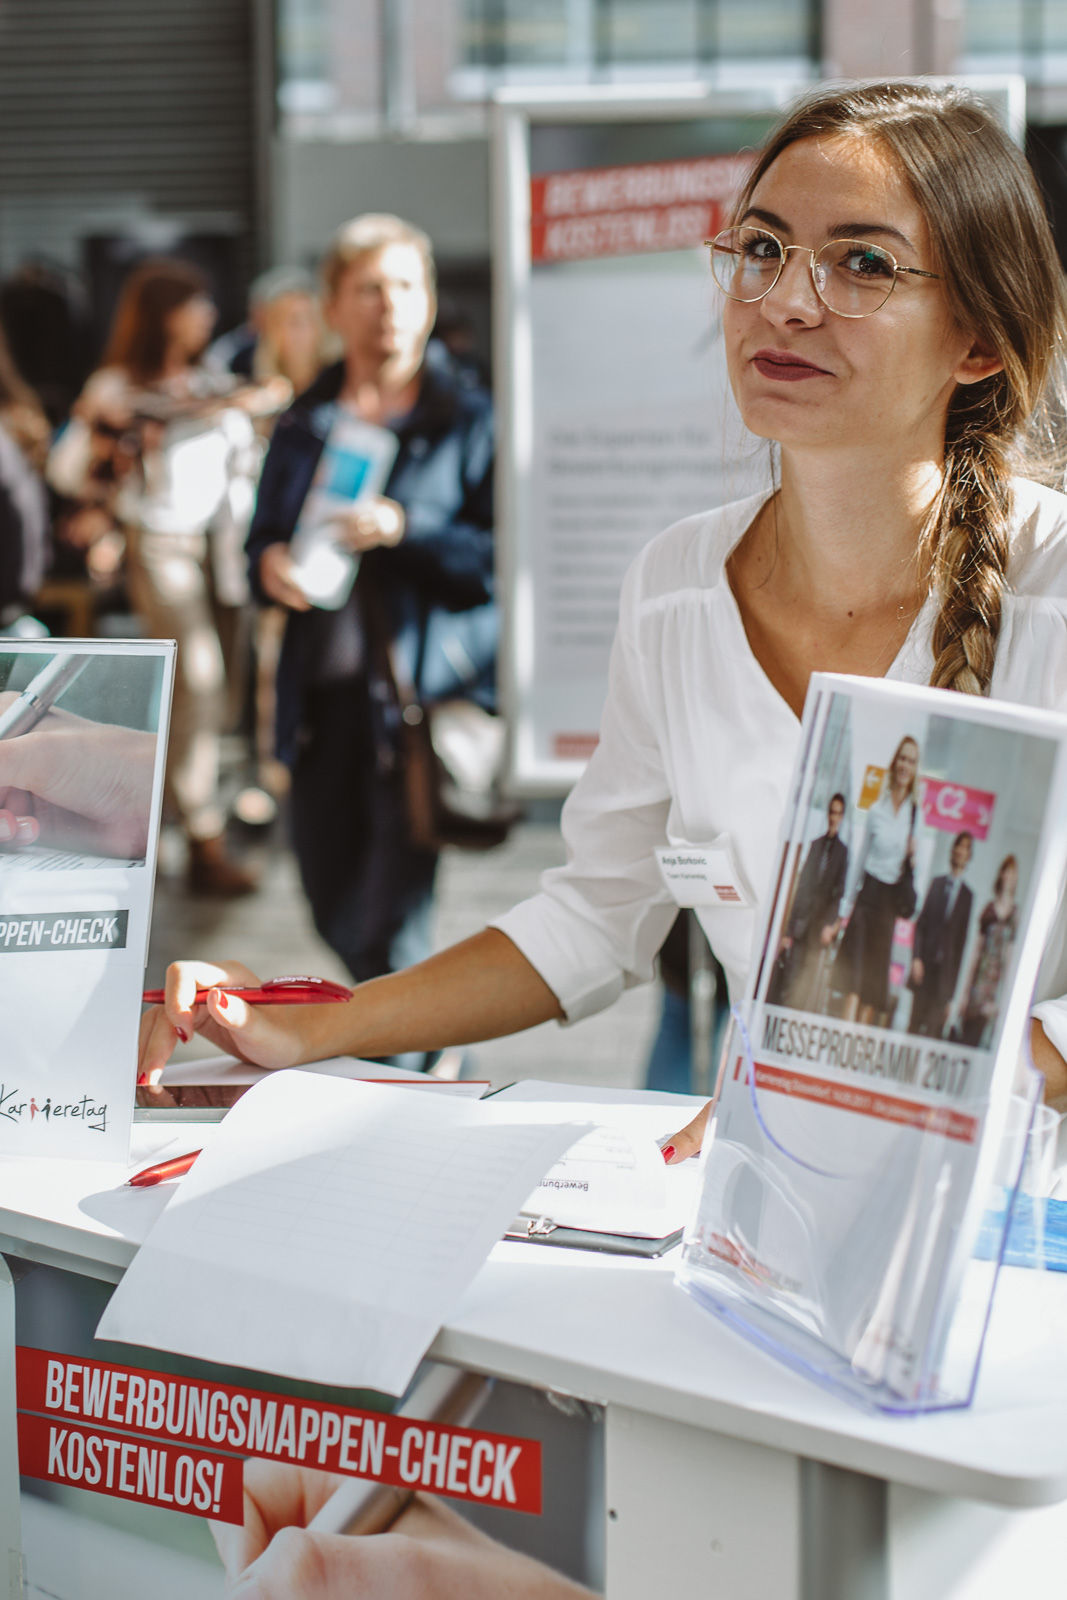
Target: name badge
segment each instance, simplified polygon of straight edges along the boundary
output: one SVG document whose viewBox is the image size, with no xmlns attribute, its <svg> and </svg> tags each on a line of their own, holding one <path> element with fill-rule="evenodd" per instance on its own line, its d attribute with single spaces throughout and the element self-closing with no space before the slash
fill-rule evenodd
<svg viewBox="0 0 1067 1600">
<path fill-rule="evenodd" d="M 738 872 L 728 838 L 722 836 L 708 845 L 682 844 L 656 848 L 655 854 L 662 877 L 676 903 L 682 908 L 722 907 L 749 908 L 755 903 Z"/>
</svg>

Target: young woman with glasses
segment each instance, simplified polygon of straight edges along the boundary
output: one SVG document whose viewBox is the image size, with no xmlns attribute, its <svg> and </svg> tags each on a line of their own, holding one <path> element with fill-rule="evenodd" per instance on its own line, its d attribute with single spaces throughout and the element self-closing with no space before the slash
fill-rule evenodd
<svg viewBox="0 0 1067 1600">
<path fill-rule="evenodd" d="M 195 1028 L 223 1048 L 273 1068 L 345 1051 L 368 1055 L 469 1043 L 557 1018 L 576 1019 L 611 1003 L 625 987 L 646 980 L 675 912 L 653 858 L 656 845 L 729 836 L 740 874 L 761 901 L 768 893 L 808 679 L 814 669 L 879 676 L 1045 707 L 1062 707 L 1067 691 L 1067 500 L 1035 481 L 1050 441 L 1045 420 L 1065 342 L 1062 274 L 1041 200 L 1024 158 L 987 110 L 961 89 L 895 83 L 819 90 L 787 116 L 756 161 L 729 228 L 711 246 L 733 391 L 748 429 L 773 443 L 767 492 L 675 525 L 646 546 L 625 581 L 599 746 L 563 813 L 569 865 L 547 875 L 540 893 L 473 938 L 408 971 L 361 986 L 347 1006 L 255 1010 L 217 993 L 194 1010 L 196 986 L 252 978 L 240 964 L 177 963 L 168 973 L 167 1004 L 145 1016 L 142 1066 L 158 1074 L 177 1036 Z M 1067 964 L 1062 916 L 1040 984 L 1031 1045 L 1053 1095 L 1067 1092 Z M 744 986 L 758 911 L 732 907 L 699 913 L 735 996 Z M 672 1141 L 675 1161 L 699 1147 L 700 1119 Z"/>
</svg>

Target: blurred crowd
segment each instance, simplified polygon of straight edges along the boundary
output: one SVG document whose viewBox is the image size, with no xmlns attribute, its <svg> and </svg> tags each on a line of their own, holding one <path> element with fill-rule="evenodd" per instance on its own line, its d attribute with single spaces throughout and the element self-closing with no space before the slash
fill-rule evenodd
<svg viewBox="0 0 1067 1600">
<path fill-rule="evenodd" d="M 254 280 L 242 325 L 219 332 L 214 287 L 200 267 L 180 256 L 141 258 L 123 281 L 103 351 L 95 354 L 81 290 L 65 273 L 28 265 L 0 288 L 0 632 L 23 637 L 79 633 L 175 639 L 177 660 L 166 785 L 166 813 L 188 841 L 188 883 L 197 892 L 219 895 L 254 893 L 255 878 L 228 847 L 228 821 L 267 822 L 283 802 L 316 926 L 359 981 L 427 955 L 438 839 L 413 822 L 407 737 L 425 705 L 461 701 L 494 715 L 496 611 L 493 593 L 492 418 L 463 317 L 438 320 L 434 262 L 428 237 L 399 218 L 375 213 L 341 227 L 317 274 L 283 265 Z M 320 481 L 339 419 L 356 420 L 375 437 L 389 436 L 389 473 L 374 493 L 352 492 L 328 532 L 356 576 L 339 598 L 313 604 L 289 545 L 308 520 L 309 493 Z M 238 780 L 219 764 L 222 749 L 240 751 Z"/>
</svg>

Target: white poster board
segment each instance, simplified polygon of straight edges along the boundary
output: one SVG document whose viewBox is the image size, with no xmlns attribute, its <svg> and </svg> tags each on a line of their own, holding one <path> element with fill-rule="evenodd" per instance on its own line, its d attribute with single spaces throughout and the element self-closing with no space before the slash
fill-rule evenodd
<svg viewBox="0 0 1067 1600">
<path fill-rule="evenodd" d="M 108 1161 L 126 1161 L 135 1092 L 137 1042 L 150 924 L 175 646 L 172 641 L 0 641 L 0 1014 L 4 1023 L 0 1059 L 0 1156 L 68 1157 Z"/>
<path fill-rule="evenodd" d="M 501 426 L 499 556 L 506 621 L 500 679 L 511 735 L 510 786 L 519 794 L 563 794 L 579 775 L 596 741 L 623 574 L 651 536 L 679 518 L 751 493 L 770 473 L 768 449 L 742 429 L 727 385 L 705 239 L 722 227 L 725 209 L 785 94 L 696 95 L 686 92 L 556 94 L 535 99 L 503 94 L 495 106 L 497 403 Z"/>
</svg>

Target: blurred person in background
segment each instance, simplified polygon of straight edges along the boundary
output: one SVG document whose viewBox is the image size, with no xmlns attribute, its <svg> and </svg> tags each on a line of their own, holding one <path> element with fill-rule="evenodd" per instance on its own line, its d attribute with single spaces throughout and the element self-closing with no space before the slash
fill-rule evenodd
<svg viewBox="0 0 1067 1600">
<path fill-rule="evenodd" d="M 35 393 L 53 429 L 66 422 L 71 407 L 92 369 L 94 352 L 88 293 L 78 275 L 58 262 L 39 258 L 25 259 L 0 286 L 0 319 L 13 362 L 22 379 Z"/>
<path fill-rule="evenodd" d="M 312 275 L 301 268 L 281 266 L 259 275 L 248 289 L 248 321 L 216 340 L 207 351 L 205 363 L 214 369 L 259 382 L 283 377 L 297 396 L 305 391 L 328 363 L 340 355 L 340 343 L 324 322 L 318 285 Z M 255 710 L 255 741 L 258 788 L 242 790 L 233 803 L 236 813 L 247 823 L 261 823 L 271 820 L 276 810 L 275 800 L 288 790 L 288 769 L 274 755 L 274 732 L 276 717 L 275 686 L 287 613 L 279 606 L 262 606 L 256 619 L 254 634 Z M 274 417 L 262 420 L 256 429 L 265 444 L 273 428 Z"/>
<path fill-rule="evenodd" d="M 312 275 L 300 268 L 280 266 L 262 274 L 253 281 L 248 294 L 248 321 L 212 343 L 204 359 L 209 367 L 261 381 L 280 376 L 288 380 L 297 396 L 307 389 L 327 363 L 340 355 L 338 340 L 328 330 L 323 319 L 318 288 Z"/>
<path fill-rule="evenodd" d="M 43 477 L 51 430 L 38 398 L 18 372 L 0 330 L 0 628 L 7 628 L 28 611 L 43 580 L 49 557 L 49 505 Z"/>
<path fill-rule="evenodd" d="M 292 394 L 284 381 L 256 390 L 206 368 L 201 360 L 217 316 L 204 275 L 188 262 L 161 258 L 142 262 L 123 285 L 102 367 L 91 377 L 75 407 L 71 423 L 52 449 L 48 472 L 54 488 L 79 502 L 68 524 L 72 538 L 92 550 L 102 541 L 124 538 L 130 600 L 147 637 L 175 638 L 178 647 L 167 771 L 167 794 L 190 843 L 190 887 L 202 893 L 233 895 L 252 891 L 256 881 L 225 854 L 224 815 L 219 796 L 219 747 L 226 714 L 226 675 L 218 622 L 243 601 L 243 574 L 233 561 L 210 561 L 209 533 L 232 551 L 251 513 L 257 457 L 250 413 L 275 408 Z"/>
<path fill-rule="evenodd" d="M 429 239 L 421 231 L 393 216 L 369 214 L 348 223 L 338 233 L 323 264 L 326 320 L 342 341 L 344 354 L 279 420 L 264 469 L 248 546 L 254 588 L 265 599 L 285 606 L 289 614 L 278 679 L 278 750 L 291 768 L 293 843 L 317 928 L 359 982 L 406 966 L 429 954 L 436 852 L 413 843 L 401 761 L 401 714 L 389 659 L 401 660 L 420 699 L 462 695 L 494 708 L 496 615 L 493 599 L 492 421 L 489 396 L 429 336 L 435 317 L 435 274 Z M 295 578 L 289 545 L 338 406 L 393 431 L 400 446 L 382 497 L 354 503 L 341 537 L 362 559 L 352 596 L 339 611 L 312 609 Z"/>
</svg>

